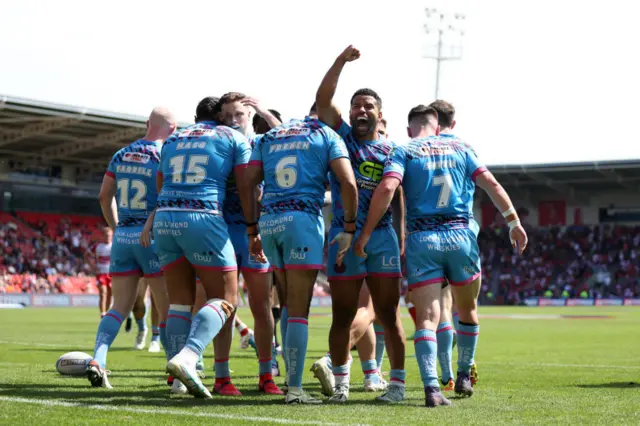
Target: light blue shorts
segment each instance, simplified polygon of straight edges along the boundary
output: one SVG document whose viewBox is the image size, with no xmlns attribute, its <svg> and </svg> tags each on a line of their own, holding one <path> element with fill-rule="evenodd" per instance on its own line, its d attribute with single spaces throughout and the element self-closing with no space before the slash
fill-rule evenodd
<svg viewBox="0 0 640 426">
<path fill-rule="evenodd" d="M 287 212 L 262 215 L 259 220 L 260 232 L 264 252 L 272 266 L 277 269 L 323 269 L 324 229 L 324 222 L 323 217 L 303 212 Z"/>
<path fill-rule="evenodd" d="M 237 267 L 235 253 L 228 233 L 227 226 L 222 216 L 206 213 L 183 211 L 158 211 L 155 216 L 153 228 L 157 254 L 163 271 L 167 269 L 178 262 L 186 260 L 194 266 L 199 268 L 226 271 L 236 271 Z"/>
<path fill-rule="evenodd" d="M 412 233 L 407 237 L 406 250 L 406 259 L 409 290 L 431 284 L 439 283 L 447 279 L 452 286 L 463 286 L 470 283 L 481 275 L 481 264 L 476 236 L 474 229 L 464 228 L 444 231 L 425 231 Z"/>
<path fill-rule="evenodd" d="M 154 244 L 147 248 L 143 247 L 140 242 L 140 235 L 144 226 L 128 226 L 126 227 L 117 227 L 113 240 L 110 261 L 110 276 L 116 276 L 143 275 L 147 277 L 161 276 L 161 272 L 159 260 L 156 254 Z"/>
<path fill-rule="evenodd" d="M 349 250 L 344 257 L 342 265 L 338 267 L 336 260 L 338 249 L 338 244 L 329 245 L 328 266 L 328 274 L 329 280 L 350 280 L 361 279 L 367 276 L 389 278 L 402 278 L 399 246 L 396 234 L 392 226 L 374 230 L 365 249 L 367 259 L 356 256 L 354 250 Z M 343 228 L 332 228 L 329 233 L 329 242 L 340 232 Z M 354 237 L 359 236 L 359 230 Z"/>
</svg>

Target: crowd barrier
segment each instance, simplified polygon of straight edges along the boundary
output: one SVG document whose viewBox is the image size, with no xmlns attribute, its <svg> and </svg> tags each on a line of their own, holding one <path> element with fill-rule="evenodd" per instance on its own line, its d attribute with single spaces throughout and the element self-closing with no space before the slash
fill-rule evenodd
<svg viewBox="0 0 640 426">
<path fill-rule="evenodd" d="M 98 305 L 99 299 L 99 295 L 75 294 L 0 294 L 0 307 L 16 307 L 20 306 L 27 307 L 94 307 Z M 528 298 L 524 300 L 526 306 L 554 306 L 558 307 L 563 306 L 640 306 L 640 298 L 580 299 L 573 298 L 563 299 L 535 298 Z M 321 296 L 312 298 L 311 307 L 331 307 L 331 298 L 328 296 Z M 399 305 L 406 306 L 402 297 Z M 240 297 L 239 306 L 245 305 Z"/>
<path fill-rule="evenodd" d="M 541 298 L 527 298 L 524 303 L 528 306 L 604 306 L 640 306 L 640 298 L 612 298 L 604 299 L 576 298 L 559 299 Z"/>
</svg>

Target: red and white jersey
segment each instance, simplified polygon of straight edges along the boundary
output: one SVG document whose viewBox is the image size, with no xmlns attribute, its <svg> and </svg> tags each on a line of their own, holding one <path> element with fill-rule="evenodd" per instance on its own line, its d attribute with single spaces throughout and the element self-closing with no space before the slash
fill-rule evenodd
<svg viewBox="0 0 640 426">
<path fill-rule="evenodd" d="M 95 247 L 96 264 L 97 274 L 109 274 L 110 259 L 112 244 L 99 243 Z"/>
</svg>

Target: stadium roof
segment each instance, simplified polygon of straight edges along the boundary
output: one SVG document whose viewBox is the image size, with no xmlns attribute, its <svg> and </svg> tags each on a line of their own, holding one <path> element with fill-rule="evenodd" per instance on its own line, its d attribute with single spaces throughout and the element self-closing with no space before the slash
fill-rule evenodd
<svg viewBox="0 0 640 426">
<path fill-rule="evenodd" d="M 627 192 L 640 193 L 640 160 L 625 160 L 621 161 L 586 162 L 545 164 L 517 165 L 500 165 L 488 166 L 509 193 L 518 193 L 522 198 L 538 197 L 542 194 L 553 197 L 561 195 L 574 200 L 585 201 L 592 195 L 613 192 Z"/>
<path fill-rule="evenodd" d="M 146 117 L 121 114 L 0 95 L 0 160 L 12 160 L 35 165 L 70 165 L 81 166 L 102 171 L 115 150 L 144 135 L 146 127 Z M 543 195 L 560 195 L 578 200 L 588 200 L 588 196 L 593 193 L 631 191 L 640 194 L 640 160 L 520 165 L 494 165 L 489 167 L 508 191 L 522 198 L 539 197 Z"/>
<path fill-rule="evenodd" d="M 0 158 L 40 165 L 72 165 L 103 169 L 115 151 L 134 140 L 144 136 L 146 128 L 146 117 L 114 113 L 77 107 L 43 102 L 7 96 L 0 94 Z"/>
</svg>

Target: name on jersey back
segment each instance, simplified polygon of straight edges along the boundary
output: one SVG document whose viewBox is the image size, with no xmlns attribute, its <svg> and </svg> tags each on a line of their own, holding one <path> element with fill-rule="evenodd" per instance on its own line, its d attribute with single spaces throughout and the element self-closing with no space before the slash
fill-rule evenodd
<svg viewBox="0 0 640 426">
<path fill-rule="evenodd" d="M 116 166 L 116 172 L 118 173 L 137 174 L 142 175 L 148 177 L 152 177 L 152 169 L 142 166 L 125 165 L 121 164 Z"/>
</svg>

